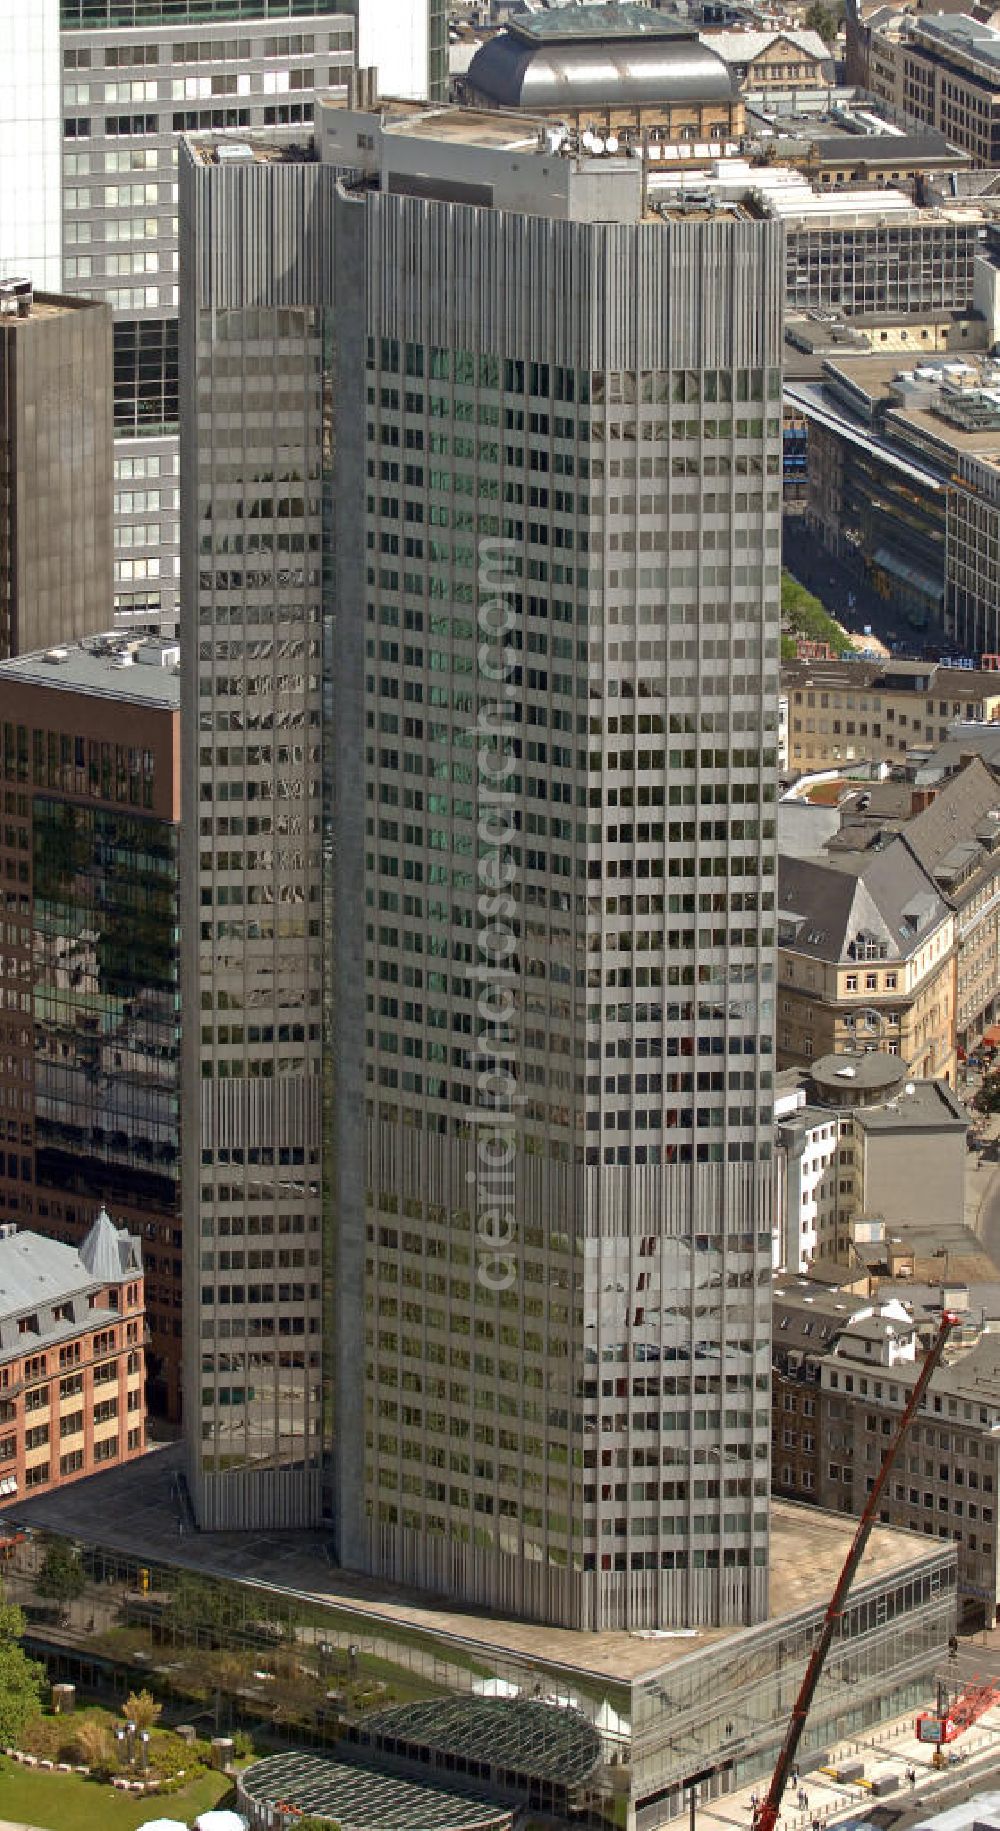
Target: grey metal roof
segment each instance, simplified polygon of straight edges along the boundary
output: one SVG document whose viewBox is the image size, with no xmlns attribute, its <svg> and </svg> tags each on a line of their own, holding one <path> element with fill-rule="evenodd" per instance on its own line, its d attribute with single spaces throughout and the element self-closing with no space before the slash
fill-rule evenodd
<svg viewBox="0 0 1000 1831">
<path fill-rule="evenodd" d="M 678 102 L 729 102 L 736 92 L 735 79 L 723 60 L 692 34 L 592 40 L 567 39 L 534 42 L 507 30 L 487 41 L 472 60 L 466 80 L 470 88 L 495 105 L 541 112 L 617 106 L 650 106 Z"/>
<path fill-rule="evenodd" d="M 827 860 L 779 857 L 779 947 L 831 962 L 864 961 L 864 955 L 850 952 L 860 935 L 882 944 L 889 962 L 908 958 L 946 918 L 950 910 L 931 877 L 902 836 L 897 836 L 875 854 L 839 854 Z"/>
<path fill-rule="evenodd" d="M 25 1230 L 0 1239 L 0 1360 L 38 1350 L 77 1333 L 91 1315 L 88 1298 L 92 1292 L 141 1272 L 141 1252 L 138 1240 L 117 1229 L 103 1210 L 79 1249 Z M 23 1330 L 19 1324 L 27 1318 L 36 1326 Z M 56 1309 L 69 1313 L 56 1316 Z"/>
</svg>

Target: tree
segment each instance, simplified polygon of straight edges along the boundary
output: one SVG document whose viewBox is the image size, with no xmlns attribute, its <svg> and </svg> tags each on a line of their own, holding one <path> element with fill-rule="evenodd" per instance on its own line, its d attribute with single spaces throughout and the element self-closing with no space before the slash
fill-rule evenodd
<svg viewBox="0 0 1000 1831">
<path fill-rule="evenodd" d="M 1000 1070 L 994 1070 L 986 1074 L 980 1087 L 974 1096 L 973 1105 L 977 1112 L 984 1115 L 991 1115 L 1000 1112 Z"/>
<path fill-rule="evenodd" d="M 130 1693 L 122 1707 L 122 1715 L 136 1726 L 138 1730 L 151 1730 L 159 1720 L 163 1706 L 153 1696 L 149 1690 Z"/>
<path fill-rule="evenodd" d="M 22 1610 L 5 1602 L 0 1588 L 0 1747 L 17 1746 L 27 1724 L 40 1714 L 44 1670 L 42 1666 L 28 1659 L 20 1643 L 25 1629 L 25 1622 Z"/>
<path fill-rule="evenodd" d="M 831 45 L 836 39 L 842 8 L 838 5 L 829 3 L 829 0 L 813 0 L 804 17 L 804 22 L 807 29 L 816 31 L 826 44 Z"/>
<path fill-rule="evenodd" d="M 786 634 L 799 635 L 818 641 L 828 642 L 834 655 L 849 653 L 852 646 L 847 632 L 829 613 L 818 598 L 804 587 L 786 570 L 782 572 L 781 589 L 782 628 Z"/>
<path fill-rule="evenodd" d="M 47 1550 L 35 1585 L 36 1593 L 44 1599 L 50 1600 L 60 1605 L 64 1613 L 68 1612 L 69 1605 L 80 1596 L 85 1586 L 85 1576 L 79 1556 L 65 1545 L 55 1541 Z"/>
</svg>

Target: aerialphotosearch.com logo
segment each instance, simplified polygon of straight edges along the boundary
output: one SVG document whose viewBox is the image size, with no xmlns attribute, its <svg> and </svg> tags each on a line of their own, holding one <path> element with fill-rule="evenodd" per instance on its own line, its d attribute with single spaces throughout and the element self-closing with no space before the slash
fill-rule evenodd
<svg viewBox="0 0 1000 1831">
<path fill-rule="evenodd" d="M 514 841 L 516 835 L 513 740 L 521 728 L 508 715 L 517 690 L 514 678 L 519 656 L 504 638 L 517 619 L 512 594 L 516 576 L 510 563 L 516 542 L 489 538 L 479 543 L 477 675 L 492 685 L 494 698 L 481 697 L 474 729 L 477 747 L 478 959 L 473 975 L 479 983 L 476 1011 L 479 1025 L 473 1056 L 477 1071 L 474 1109 L 475 1167 L 467 1173 L 475 1195 L 477 1281 L 492 1293 L 510 1289 L 515 1282 L 516 1107 L 522 1102 L 516 1076 L 517 951 Z"/>
</svg>

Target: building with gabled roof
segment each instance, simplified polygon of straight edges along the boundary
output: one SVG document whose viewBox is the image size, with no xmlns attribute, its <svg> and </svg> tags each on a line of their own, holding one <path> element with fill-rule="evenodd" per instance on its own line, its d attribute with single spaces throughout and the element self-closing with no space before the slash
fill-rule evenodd
<svg viewBox="0 0 1000 1831">
<path fill-rule="evenodd" d="M 898 836 L 878 852 L 818 858 L 780 857 L 779 888 L 777 1051 L 779 1068 L 854 1049 L 881 1050 L 902 1057 L 915 1077 L 954 1079 L 952 956 L 956 919 L 936 882 L 904 837 Z"/>
<path fill-rule="evenodd" d="M 0 1495 L 10 1500 L 45 1491 L 138 1456 L 145 1448 L 144 1348 L 144 1289 L 140 1242 L 101 1210 L 78 1248 L 5 1224 L 0 1227 Z"/>
<path fill-rule="evenodd" d="M 829 86 L 834 76 L 834 62 L 830 49 L 818 32 L 811 30 L 778 29 L 762 30 L 733 27 L 703 32 L 702 39 L 727 64 L 740 90 L 766 93 L 778 89 L 784 90 Z"/>
<path fill-rule="evenodd" d="M 959 1057 L 973 1049 L 1000 1015 L 1000 780 L 995 767 L 1000 758 L 1000 728 L 993 726 L 997 758 L 991 765 L 990 752 L 958 751 L 959 768 L 926 784 L 900 781 L 840 785 L 843 791 L 835 810 L 817 809 L 788 800 L 779 807 L 779 844 L 784 852 L 806 853 L 814 836 L 813 855 L 821 848 L 837 863 L 844 864 L 848 855 L 875 857 L 895 834 L 905 833 L 907 842 L 955 914 L 955 1032 Z M 783 826 L 782 815 L 799 814 L 797 826 Z M 838 824 L 831 834 L 823 817 L 829 812 Z M 808 824 L 801 816 L 819 816 Z"/>
</svg>

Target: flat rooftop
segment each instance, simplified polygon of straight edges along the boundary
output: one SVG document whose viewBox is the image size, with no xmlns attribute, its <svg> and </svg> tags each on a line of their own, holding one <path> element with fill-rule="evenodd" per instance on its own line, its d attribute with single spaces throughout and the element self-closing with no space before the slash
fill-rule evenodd
<svg viewBox="0 0 1000 1831">
<path fill-rule="evenodd" d="M 621 1682 L 645 1678 L 678 1659 L 742 1634 L 742 1629 L 585 1633 L 504 1618 L 331 1567 L 328 1536 L 317 1532 L 194 1533 L 178 1529 L 181 1521 L 175 1481 L 184 1464 L 180 1446 L 172 1445 L 130 1463 L 9 1508 L 0 1518 L 0 1529 L 32 1527 L 174 1567 L 188 1568 L 226 1580 L 251 1582 L 353 1613 L 366 1622 L 418 1629 L 483 1648 L 487 1656 L 506 1653 Z M 771 1499 L 771 1620 L 827 1604 L 856 1528 L 855 1518 Z M 859 1585 L 897 1572 L 940 1552 L 937 1540 L 879 1525 L 874 1531 L 857 1580 Z"/>
<path fill-rule="evenodd" d="M 63 317 L 81 311 L 93 309 L 104 304 L 101 300 L 34 291 L 18 292 L 14 290 L 24 284 L 13 277 L 0 282 L 0 330 L 6 331 Z M 15 300 L 21 309 L 13 309 Z"/>
<path fill-rule="evenodd" d="M 964 51 L 970 56 L 988 65 L 1000 65 L 1000 32 L 987 23 L 976 20 L 967 14 L 941 14 L 927 19 L 918 17 L 912 20 L 910 29 L 918 28 L 917 35 L 925 38 L 946 41 L 950 48 Z"/>
<path fill-rule="evenodd" d="M 483 110 L 454 106 L 428 109 L 424 107 L 405 113 L 392 102 L 381 104 L 385 111 L 383 133 L 430 140 L 448 144 L 466 144 L 502 150 L 527 149 L 538 150 L 539 136 L 552 123 L 543 118 L 511 110 Z"/>
<path fill-rule="evenodd" d="M 903 1090 L 884 1104 L 854 1109 L 852 1117 L 865 1131 L 882 1133 L 905 1132 L 912 1128 L 922 1129 L 931 1125 L 964 1131 L 971 1123 L 971 1116 L 945 1082 L 934 1080 L 907 1081 Z"/>
<path fill-rule="evenodd" d="M 38 651 L 0 662 L 0 688 L 15 681 L 55 690 L 80 693 L 127 702 L 180 709 L 179 645 L 163 637 L 129 638 L 120 631 L 110 631 L 104 635 L 85 638 L 79 642 L 44 651 Z"/>
</svg>

